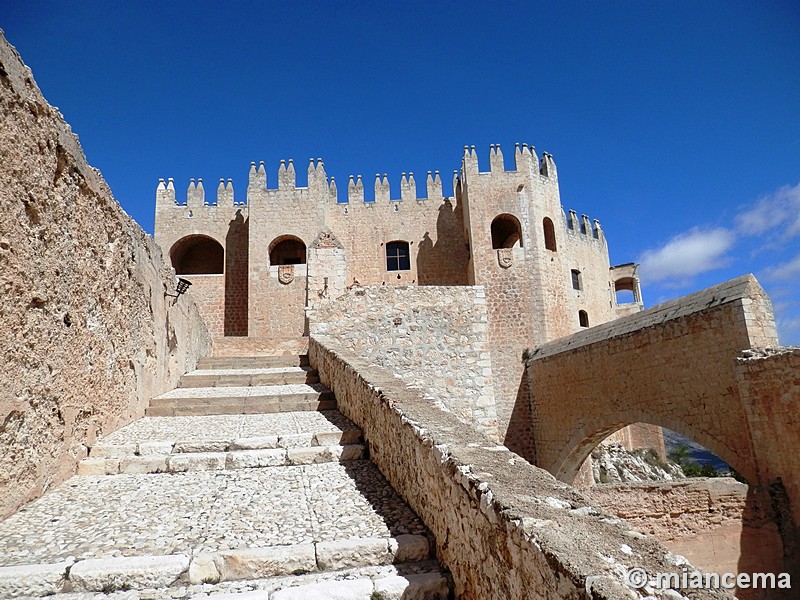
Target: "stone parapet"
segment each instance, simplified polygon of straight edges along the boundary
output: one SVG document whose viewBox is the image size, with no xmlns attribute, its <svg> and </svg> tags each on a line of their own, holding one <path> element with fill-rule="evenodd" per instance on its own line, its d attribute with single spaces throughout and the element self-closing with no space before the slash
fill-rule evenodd
<svg viewBox="0 0 800 600">
<path fill-rule="evenodd" d="M 317 335 L 310 340 L 309 361 L 319 370 L 322 381 L 336 392 L 340 411 L 362 428 L 373 460 L 393 487 L 402 495 L 436 538 L 437 558 L 453 572 L 456 598 L 606 599 L 645 598 L 648 592 L 629 589 L 623 582 L 623 572 L 634 565 L 645 568 L 648 572 L 681 572 L 676 560 L 662 545 L 627 528 L 621 521 L 595 510 L 579 492 L 490 440 L 452 415 L 433 406 L 423 393 L 407 386 L 387 369 L 348 350 L 335 350 L 332 339 Z M 727 593 L 693 589 L 692 598 L 731 598 Z"/>
</svg>

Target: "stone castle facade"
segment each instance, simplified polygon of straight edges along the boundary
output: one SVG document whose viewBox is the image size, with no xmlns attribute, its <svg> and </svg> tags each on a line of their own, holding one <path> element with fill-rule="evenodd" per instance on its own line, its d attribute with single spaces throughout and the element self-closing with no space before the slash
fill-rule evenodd
<svg viewBox="0 0 800 600">
<path fill-rule="evenodd" d="M 277 339 L 308 335 L 308 313 L 357 286 L 439 286 L 446 308 L 450 286 L 483 286 L 488 318 L 486 336 L 490 352 L 498 431 L 505 438 L 522 378 L 522 356 L 525 349 L 642 309 L 640 286 L 634 263 L 611 267 L 606 239 L 599 221 L 562 208 L 556 164 L 548 152 L 539 157 L 533 147 L 517 143 L 514 154 L 515 170 L 506 170 L 500 146 L 491 145 L 488 171 L 481 171 L 475 148 L 465 147 L 460 169 L 453 174 L 454 197 L 443 197 L 440 172 L 427 173 L 424 195 L 419 193 L 413 173 L 402 173 L 399 198 L 391 194 L 387 174 L 376 175 L 373 201 L 366 201 L 362 176 L 350 177 L 345 198 L 340 197 L 335 180 L 327 176 L 322 159 L 309 160 L 306 187 L 298 187 L 293 160 L 280 162 L 276 188 L 269 185 L 264 164 L 251 164 L 245 199 L 235 196 L 232 181 L 220 180 L 215 201 L 207 200 L 202 180 L 190 182 L 185 201 L 177 196 L 172 179 L 160 181 L 156 193 L 155 239 L 169 256 L 176 273 L 192 280 L 191 291 L 213 335 Z M 626 302 L 617 301 L 620 291 L 627 291 Z"/>
</svg>

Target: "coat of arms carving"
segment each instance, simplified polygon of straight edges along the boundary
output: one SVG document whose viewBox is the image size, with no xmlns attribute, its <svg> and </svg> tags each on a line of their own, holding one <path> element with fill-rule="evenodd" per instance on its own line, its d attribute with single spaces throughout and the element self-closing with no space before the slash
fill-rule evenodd
<svg viewBox="0 0 800 600">
<path fill-rule="evenodd" d="M 278 279 L 280 283 L 284 284 L 288 284 L 293 281 L 295 272 L 294 265 L 290 264 L 291 265 L 278 265 Z"/>
<path fill-rule="evenodd" d="M 513 248 L 503 248 L 497 250 L 498 260 L 500 267 L 504 268 L 508 268 L 512 266 L 513 262 Z"/>
</svg>

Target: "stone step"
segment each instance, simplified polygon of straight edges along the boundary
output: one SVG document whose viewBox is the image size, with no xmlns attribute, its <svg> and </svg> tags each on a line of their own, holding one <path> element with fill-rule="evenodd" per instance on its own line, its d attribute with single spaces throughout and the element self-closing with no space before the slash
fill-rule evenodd
<svg viewBox="0 0 800 600">
<path fill-rule="evenodd" d="M 4 581 L 0 566 L 0 593 L 5 598 L 46 596 L 53 600 L 158 600 L 168 598 L 174 600 L 325 600 L 329 599 L 376 600 L 445 600 L 451 597 L 452 581 L 450 576 L 434 559 L 384 565 L 361 566 L 328 571 L 315 570 L 305 573 L 299 568 L 291 574 L 213 582 L 217 575 L 230 564 L 233 553 L 221 554 L 217 557 L 206 557 L 199 561 L 190 561 L 189 569 L 181 573 L 174 583 L 163 586 L 140 589 L 128 589 L 129 583 L 121 583 L 120 590 L 114 591 L 115 581 L 106 581 L 105 592 L 75 591 L 59 593 L 53 590 L 66 588 L 71 574 L 57 564 L 51 569 L 52 579 L 47 578 L 48 569 L 44 565 L 40 570 L 16 571 L 16 581 Z M 194 563 L 196 576 L 201 564 L 208 573 L 206 582 L 192 583 L 188 577 Z M 245 568 L 249 570 L 259 566 L 252 558 L 259 558 L 257 550 L 250 556 Z M 262 562 L 262 570 L 270 571 L 270 565 Z M 85 580 L 79 566 L 78 577 Z M 56 578 L 64 576 L 60 587 Z M 167 556 L 168 563 L 175 559 Z"/>
<path fill-rule="evenodd" d="M 71 591 L 110 592 L 118 589 L 167 588 L 174 586 L 260 578 L 421 561 L 431 556 L 426 528 L 368 460 L 259 469 L 201 471 L 143 475 L 123 474 L 111 477 L 73 477 L 0 523 L 0 597 L 35 596 Z"/>
<path fill-rule="evenodd" d="M 307 355 L 287 355 L 283 356 L 217 356 L 207 357 L 199 359 L 196 368 L 201 370 L 222 369 L 247 369 L 292 367 L 305 366 L 309 364 Z"/>
<path fill-rule="evenodd" d="M 336 406 L 335 398 L 332 392 L 320 384 L 289 384 L 276 386 L 216 387 L 179 388 L 152 399 L 146 412 L 148 416 L 210 415 L 218 414 L 254 414 L 299 411 L 334 410 Z"/>
<path fill-rule="evenodd" d="M 218 337 L 213 340 L 213 356 L 266 356 L 299 355 L 307 354 L 308 349 L 308 337 L 292 338 L 269 338 L 247 337 Z"/>
<path fill-rule="evenodd" d="M 362 433 L 356 425 L 337 411 L 308 411 L 267 414 L 250 414 L 164 417 L 144 417 L 101 438 L 90 449 L 89 458 L 123 458 L 127 456 L 198 452 L 221 452 L 225 451 L 357 444 L 362 441 Z"/>
<path fill-rule="evenodd" d="M 238 448 L 231 451 L 209 452 L 196 451 L 180 453 L 138 455 L 129 455 L 120 457 L 88 458 L 79 462 L 77 475 L 82 476 L 161 473 L 179 473 L 191 471 L 207 471 L 292 466 L 361 460 L 367 457 L 366 449 L 363 444 L 337 445 L 304 447 L 244 449 Z"/>
<path fill-rule="evenodd" d="M 319 383 L 318 373 L 310 367 L 276 367 L 274 368 L 223 369 L 200 369 L 187 373 L 181 377 L 180 388 L 205 387 L 235 387 L 298 384 L 312 384 Z"/>
</svg>

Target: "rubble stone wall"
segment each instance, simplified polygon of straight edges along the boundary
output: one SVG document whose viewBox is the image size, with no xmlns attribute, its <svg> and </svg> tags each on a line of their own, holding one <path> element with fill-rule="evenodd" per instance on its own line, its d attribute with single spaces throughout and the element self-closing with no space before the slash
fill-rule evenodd
<svg viewBox="0 0 800 600">
<path fill-rule="evenodd" d="M 397 377 L 407 384 L 424 392 L 432 403 L 453 412 L 463 422 L 473 424 L 487 435 L 497 437 L 497 419 L 495 410 L 491 362 L 487 337 L 488 323 L 483 287 L 385 286 L 356 287 L 336 300 L 311 312 L 309 317 L 311 335 L 324 335 L 336 339 L 337 346 L 369 359 L 373 363 L 389 369 Z"/>
<path fill-rule="evenodd" d="M 163 260 L 158 246 L 121 210 L 99 172 L 88 165 L 78 140 L 57 110 L 46 102 L 16 50 L 0 35 L 0 290 L 0 382 L 0 518 L 74 473 L 77 464 L 98 435 L 109 432 L 143 415 L 150 398 L 175 387 L 181 374 L 194 367 L 197 358 L 210 350 L 210 335 L 193 303 L 184 296 L 176 302 L 163 294 L 175 291 L 176 279 Z"/>
<path fill-rule="evenodd" d="M 680 572 L 661 544 L 630 531 L 626 525 L 595 510 L 579 492 L 480 434 L 477 430 L 432 405 L 419 390 L 412 389 L 374 361 L 337 348 L 339 341 L 312 335 L 309 347 L 310 363 L 319 370 L 321 381 L 336 393 L 339 410 L 362 429 L 373 460 L 390 483 L 410 505 L 435 537 L 437 557 L 453 574 L 456 597 L 466 600 L 491 598 L 572 599 L 586 598 L 601 599 L 642 598 L 647 594 L 624 586 L 622 572 L 634 565 L 654 572 Z M 725 593 L 696 589 L 692 598 L 731 598 Z"/>
</svg>

